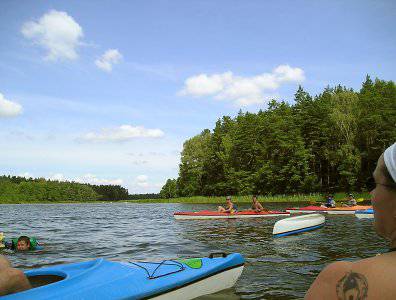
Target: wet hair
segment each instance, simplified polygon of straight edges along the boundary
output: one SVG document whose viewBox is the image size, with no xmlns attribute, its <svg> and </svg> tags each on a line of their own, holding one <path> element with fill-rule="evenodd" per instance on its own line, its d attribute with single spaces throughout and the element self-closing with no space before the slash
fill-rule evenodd
<svg viewBox="0 0 396 300">
<path fill-rule="evenodd" d="M 23 241 L 28 245 L 30 245 L 30 238 L 26 236 L 20 236 L 18 239 L 18 243 L 19 241 Z"/>
</svg>

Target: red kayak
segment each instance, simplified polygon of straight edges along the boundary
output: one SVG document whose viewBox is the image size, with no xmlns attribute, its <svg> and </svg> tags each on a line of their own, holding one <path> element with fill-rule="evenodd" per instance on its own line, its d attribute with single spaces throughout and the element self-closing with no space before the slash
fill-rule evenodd
<svg viewBox="0 0 396 300">
<path fill-rule="evenodd" d="M 203 210 L 205 211 L 191 212 L 178 212 L 174 213 L 174 218 L 179 220 L 194 219 L 223 219 L 246 218 L 252 218 L 286 216 L 290 215 L 290 212 L 274 211 L 268 211 L 256 212 L 252 210 L 248 210 L 232 213 L 219 212 L 215 211 Z"/>
<path fill-rule="evenodd" d="M 330 214 L 354 214 L 356 210 L 363 210 L 368 209 L 373 207 L 371 206 L 366 206 L 356 205 L 358 206 L 344 207 L 329 208 L 318 206 L 310 206 L 298 208 L 287 208 L 286 211 L 292 213 L 317 213 L 324 212 Z"/>
</svg>

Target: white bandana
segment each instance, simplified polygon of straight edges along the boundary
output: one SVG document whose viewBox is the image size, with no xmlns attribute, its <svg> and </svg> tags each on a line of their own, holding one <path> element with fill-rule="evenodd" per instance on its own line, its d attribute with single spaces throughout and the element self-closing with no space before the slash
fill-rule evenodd
<svg viewBox="0 0 396 300">
<path fill-rule="evenodd" d="M 396 143 L 394 143 L 394 144 L 387 148 L 384 153 L 384 159 L 387 169 L 396 184 Z"/>
</svg>

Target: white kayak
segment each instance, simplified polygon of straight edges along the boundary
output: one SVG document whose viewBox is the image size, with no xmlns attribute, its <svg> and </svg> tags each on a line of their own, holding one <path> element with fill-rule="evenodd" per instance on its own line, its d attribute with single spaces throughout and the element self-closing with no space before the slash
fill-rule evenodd
<svg viewBox="0 0 396 300">
<path fill-rule="evenodd" d="M 368 209 L 366 210 L 358 210 L 355 212 L 355 216 L 359 219 L 373 219 L 374 217 L 374 213 L 373 209 Z"/>
<path fill-rule="evenodd" d="M 286 236 L 316 229 L 324 226 L 325 222 L 325 217 L 320 214 L 307 214 L 309 215 L 304 215 L 293 217 L 283 219 L 276 222 L 273 229 L 273 235 L 276 237 Z"/>
</svg>

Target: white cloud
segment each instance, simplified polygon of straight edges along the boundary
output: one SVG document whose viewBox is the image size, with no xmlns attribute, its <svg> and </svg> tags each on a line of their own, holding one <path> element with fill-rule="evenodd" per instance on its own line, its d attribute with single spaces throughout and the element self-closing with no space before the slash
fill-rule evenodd
<svg viewBox="0 0 396 300">
<path fill-rule="evenodd" d="M 150 176 L 144 175 L 138 175 L 133 181 L 131 185 L 128 188 L 130 193 L 157 193 L 162 188 L 163 184 L 161 183 L 156 183 L 150 182 L 149 177 Z"/>
<path fill-rule="evenodd" d="M 134 127 L 130 125 L 124 125 L 115 128 L 103 129 L 100 133 L 92 132 L 88 133 L 82 136 L 80 140 L 91 142 L 120 142 L 125 141 L 136 138 L 158 138 L 164 136 L 163 130 L 157 129 L 147 129 L 142 126 L 138 126 Z"/>
<path fill-rule="evenodd" d="M 19 104 L 11 101 L 4 98 L 3 94 L 0 93 L 0 118 L 3 117 L 14 117 L 20 115 L 22 112 L 22 106 Z"/>
<path fill-rule="evenodd" d="M 66 180 L 63 174 L 59 173 L 57 173 L 52 175 L 47 179 L 51 180 L 56 181 L 66 181 Z"/>
<path fill-rule="evenodd" d="M 66 182 L 74 182 L 91 184 L 100 185 L 122 185 L 124 181 L 120 178 L 116 179 L 107 179 L 99 178 L 95 175 L 90 173 L 85 174 L 79 177 L 73 178 L 67 178 L 61 173 L 55 173 L 55 174 L 45 177 L 48 180 Z M 17 176 L 28 178 L 35 178 L 37 177 L 33 177 L 31 173 L 27 172 L 20 174 Z M 143 182 L 145 181 L 140 181 Z"/>
<path fill-rule="evenodd" d="M 18 175 L 18 176 L 23 177 L 29 179 L 29 178 L 33 178 L 32 174 L 29 173 L 29 172 L 25 172 L 23 173 Z"/>
<path fill-rule="evenodd" d="M 130 162 L 132 163 L 132 164 L 137 166 L 142 165 L 148 164 L 150 162 L 146 160 L 134 160 Z"/>
<path fill-rule="evenodd" d="M 149 182 L 148 181 L 148 176 L 146 175 L 138 175 L 135 180 L 135 185 L 141 188 L 149 188 L 150 186 Z"/>
<path fill-rule="evenodd" d="M 138 175 L 136 178 L 137 181 L 140 182 L 146 182 L 148 180 L 148 176 L 146 175 Z"/>
<path fill-rule="evenodd" d="M 123 180 L 121 179 L 103 179 L 97 178 L 97 176 L 93 174 L 87 173 L 89 174 L 86 174 L 81 177 L 77 177 L 74 181 L 82 183 L 86 183 L 98 185 L 121 185 L 123 184 Z"/>
<path fill-rule="evenodd" d="M 36 44 L 46 49 L 47 51 L 46 59 L 53 61 L 60 59 L 66 59 L 73 60 L 78 57 L 77 51 L 77 47 L 81 44 L 80 40 L 83 36 L 83 31 L 80 25 L 70 16 L 66 12 L 51 10 L 40 18 L 37 22 L 31 21 L 24 23 L 21 30 L 22 34 L 27 38 L 31 40 Z"/>
<path fill-rule="evenodd" d="M 95 61 L 95 65 L 99 68 L 110 73 L 112 70 L 113 65 L 119 63 L 119 62 L 122 58 L 122 56 L 120 52 L 116 49 L 109 49 L 98 59 Z"/>
<path fill-rule="evenodd" d="M 301 82 L 305 80 L 304 72 L 302 69 L 298 68 L 293 68 L 288 65 L 281 65 L 274 69 L 273 73 L 276 75 L 279 82 Z"/>
<path fill-rule="evenodd" d="M 251 77 L 236 76 L 231 72 L 227 72 L 220 74 L 215 74 L 209 75 L 205 74 L 201 74 L 187 78 L 184 87 L 178 94 L 184 96 L 190 95 L 196 97 L 211 96 L 219 100 L 229 100 L 240 106 L 245 106 L 264 103 L 273 97 L 276 90 L 283 84 L 291 82 L 301 82 L 305 80 L 304 71 L 299 68 L 293 68 L 288 65 L 280 65 L 274 69 L 271 73 L 265 73 Z"/>
</svg>

